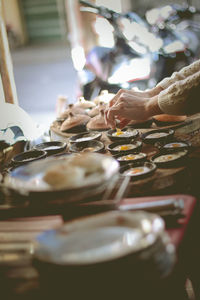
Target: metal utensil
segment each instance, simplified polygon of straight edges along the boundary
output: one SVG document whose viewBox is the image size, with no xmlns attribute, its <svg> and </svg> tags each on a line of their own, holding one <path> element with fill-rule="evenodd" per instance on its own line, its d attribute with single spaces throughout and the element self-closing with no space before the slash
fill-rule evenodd
<svg viewBox="0 0 200 300">
<path fill-rule="evenodd" d="M 143 210 L 157 213 L 161 215 L 172 214 L 181 214 L 184 208 L 184 202 L 182 198 L 177 199 L 170 198 L 168 199 L 156 201 L 146 202 L 141 203 L 125 204 L 121 205 L 118 207 L 120 211 L 132 211 Z"/>
</svg>

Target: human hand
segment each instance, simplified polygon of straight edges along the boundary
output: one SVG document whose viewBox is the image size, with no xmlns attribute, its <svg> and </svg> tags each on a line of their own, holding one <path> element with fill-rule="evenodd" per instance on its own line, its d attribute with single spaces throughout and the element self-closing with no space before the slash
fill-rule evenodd
<svg viewBox="0 0 200 300">
<path fill-rule="evenodd" d="M 120 90 L 109 103 L 109 107 L 105 111 L 105 119 L 107 124 L 114 128 L 116 127 L 116 119 L 120 119 L 120 125 L 119 123 L 120 128 L 126 126 L 130 120 L 146 120 L 153 115 L 162 113 L 158 105 L 157 96 L 150 98 L 143 98 L 138 96 L 131 91 L 127 90 Z"/>
<path fill-rule="evenodd" d="M 129 93 L 129 95 L 135 96 L 141 98 L 145 98 L 149 99 L 159 94 L 163 89 L 161 87 L 157 86 L 149 90 L 143 91 L 139 90 L 134 88 L 130 90 L 120 89 L 114 98 L 110 101 L 109 106 L 110 106 L 114 105 L 116 101 L 119 97 L 121 94 L 125 93 Z"/>
</svg>

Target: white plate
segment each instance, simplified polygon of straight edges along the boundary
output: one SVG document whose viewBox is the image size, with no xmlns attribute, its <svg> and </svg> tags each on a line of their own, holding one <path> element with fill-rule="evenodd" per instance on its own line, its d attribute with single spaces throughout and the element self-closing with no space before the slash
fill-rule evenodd
<svg viewBox="0 0 200 300">
<path fill-rule="evenodd" d="M 36 258 L 42 261 L 46 261 L 57 264 L 68 265 L 84 265 L 103 262 L 116 259 L 145 249 L 155 243 L 160 236 L 164 234 L 164 221 L 159 216 L 144 212 L 114 212 L 109 212 L 72 221 L 67 223 L 58 230 L 45 232 L 37 237 L 36 248 L 35 254 Z"/>
<path fill-rule="evenodd" d="M 52 167 L 66 162 L 77 154 L 69 155 L 62 157 L 52 157 L 33 162 L 23 166 L 15 169 L 9 174 L 5 177 L 5 181 L 4 185 L 8 188 L 23 192 L 25 194 L 29 192 L 44 192 L 68 190 L 68 191 L 77 190 L 98 186 L 105 183 L 110 181 L 114 176 L 118 174 L 119 169 L 119 165 L 117 161 L 113 158 L 109 156 L 97 153 L 88 153 L 86 154 L 78 154 L 79 157 L 82 156 L 88 160 L 88 170 L 90 167 L 90 173 L 86 179 L 80 182 L 80 183 L 76 188 L 72 187 L 56 188 L 51 186 L 44 181 L 43 177 L 49 167 Z M 95 165 L 95 160 L 101 168 L 101 172 L 95 171 L 91 172 L 91 168 Z"/>
</svg>

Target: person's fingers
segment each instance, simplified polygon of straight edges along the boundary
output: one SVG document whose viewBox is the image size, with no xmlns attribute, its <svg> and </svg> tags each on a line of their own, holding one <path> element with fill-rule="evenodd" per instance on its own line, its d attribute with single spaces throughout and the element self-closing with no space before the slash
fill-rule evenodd
<svg viewBox="0 0 200 300">
<path fill-rule="evenodd" d="M 126 119 L 123 119 L 121 120 L 119 125 L 120 129 L 124 128 L 125 126 L 129 124 L 130 120 Z"/>
<path fill-rule="evenodd" d="M 121 88 L 109 103 L 109 107 L 112 107 L 116 102 L 119 98 L 121 94 L 125 92 L 126 91 L 122 89 Z"/>
<path fill-rule="evenodd" d="M 113 128 L 117 127 L 116 126 L 116 120 L 115 122 L 116 117 L 119 118 L 120 116 L 121 105 L 114 105 L 114 106 L 110 108 L 107 112 L 107 117 L 106 115 L 107 120 L 107 124 L 108 124 Z"/>
<path fill-rule="evenodd" d="M 107 116 L 108 110 L 107 108 L 104 112 L 104 117 L 106 125 L 108 125 L 108 120 Z"/>
</svg>

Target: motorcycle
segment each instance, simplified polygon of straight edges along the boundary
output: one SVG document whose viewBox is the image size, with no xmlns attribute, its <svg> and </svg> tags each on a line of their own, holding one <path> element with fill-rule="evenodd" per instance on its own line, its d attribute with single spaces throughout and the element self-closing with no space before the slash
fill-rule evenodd
<svg viewBox="0 0 200 300">
<path fill-rule="evenodd" d="M 163 42 L 162 50 L 160 48 L 159 59 L 159 63 L 157 66 L 157 70 L 155 73 L 157 83 L 165 77 L 170 76 L 174 71 L 178 71 L 185 66 L 200 58 L 200 23 L 193 20 L 194 16 L 198 15 L 200 11 L 190 4 L 190 0 L 181 5 L 177 4 L 173 4 L 164 6 L 147 11 L 145 16 L 147 21 L 151 27 L 151 32 L 162 38 Z"/>
<path fill-rule="evenodd" d="M 96 46 L 86 55 L 84 64 L 79 65 L 78 71 L 78 75 L 83 96 L 87 99 L 91 99 L 98 95 L 102 90 L 107 90 L 112 93 L 116 93 L 119 89 L 124 88 L 128 89 L 137 88 L 144 90 L 152 87 L 164 77 L 171 75 L 171 73 L 184 65 L 188 64 L 195 55 L 196 51 L 189 49 L 190 44 L 187 43 L 185 38 L 186 30 L 183 30 L 184 23 L 180 22 L 185 16 L 186 12 L 181 14 L 181 9 L 177 6 L 173 6 L 173 14 L 170 10 L 167 16 L 155 19 L 153 24 L 152 11 L 146 14 L 146 19 L 142 18 L 137 14 L 133 12 L 122 14 L 102 6 L 98 6 L 85 1 L 80 0 L 81 7 L 81 11 L 91 12 L 100 17 L 100 20 L 105 19 L 110 26 L 106 28 L 106 31 L 100 33 L 104 36 L 109 29 L 113 36 L 113 43 L 110 47 L 100 46 Z M 195 26 L 188 19 L 188 26 Z M 163 15 L 163 11 L 161 7 L 158 14 Z M 100 31 L 98 25 L 95 31 Z M 189 34 L 191 29 L 187 27 Z"/>
</svg>

